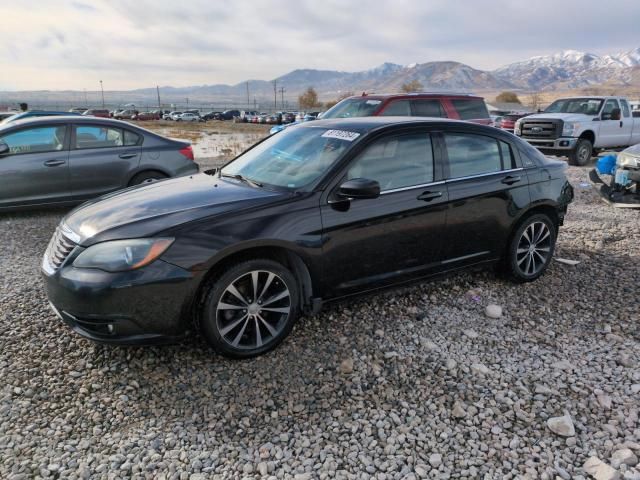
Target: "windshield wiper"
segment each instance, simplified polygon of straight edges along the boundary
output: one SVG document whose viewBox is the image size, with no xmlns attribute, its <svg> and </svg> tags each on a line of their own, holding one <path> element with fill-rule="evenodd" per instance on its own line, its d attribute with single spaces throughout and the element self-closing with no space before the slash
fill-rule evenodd
<svg viewBox="0 0 640 480">
<path fill-rule="evenodd" d="M 263 184 L 250 179 L 240 174 L 229 174 L 220 172 L 222 177 L 233 178 L 242 181 L 254 187 L 262 188 Z"/>
</svg>

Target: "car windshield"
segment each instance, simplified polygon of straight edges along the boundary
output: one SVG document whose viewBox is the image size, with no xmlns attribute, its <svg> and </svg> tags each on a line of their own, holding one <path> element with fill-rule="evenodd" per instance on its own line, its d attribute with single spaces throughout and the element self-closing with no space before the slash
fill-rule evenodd
<svg viewBox="0 0 640 480">
<path fill-rule="evenodd" d="M 299 189 L 319 180 L 360 135 L 358 132 L 314 127 L 292 127 L 272 136 L 241 155 L 221 170 L 221 176 L 234 176 L 239 175 L 255 183 L 291 189 Z"/>
<path fill-rule="evenodd" d="M 545 113 L 579 113 L 589 115 L 597 115 L 601 108 L 603 101 L 602 99 L 584 98 L 575 98 L 571 99 L 562 99 L 554 101 L 545 111 Z"/>
<path fill-rule="evenodd" d="M 345 118 L 371 116 L 378 108 L 383 101 L 376 99 L 369 99 L 364 97 L 362 98 L 346 99 L 340 102 L 330 109 L 326 111 L 322 117 L 323 119 L 338 118 Z"/>
</svg>

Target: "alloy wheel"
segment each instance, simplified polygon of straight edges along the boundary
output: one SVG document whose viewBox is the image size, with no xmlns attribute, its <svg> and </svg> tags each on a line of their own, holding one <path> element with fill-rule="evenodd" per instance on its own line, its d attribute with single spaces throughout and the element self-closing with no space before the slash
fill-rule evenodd
<svg viewBox="0 0 640 480">
<path fill-rule="evenodd" d="M 587 146 L 583 146 L 579 149 L 578 154 L 578 160 L 580 165 L 584 165 L 590 158 L 590 154 L 589 149 Z"/>
<path fill-rule="evenodd" d="M 291 312 L 291 295 L 288 287 L 281 277 L 272 272 L 264 270 L 254 270 L 240 276 L 228 285 L 220 297 L 216 309 L 216 321 L 221 338 L 233 348 L 249 350 L 258 349 L 269 343 L 279 335 L 286 326 L 288 318 Z"/>
<path fill-rule="evenodd" d="M 518 242 L 516 253 L 516 263 L 519 270 L 526 276 L 533 276 L 540 272 L 548 262 L 552 247 L 551 242 L 552 238 L 550 230 L 546 223 L 539 221 L 530 223 L 524 230 Z"/>
</svg>

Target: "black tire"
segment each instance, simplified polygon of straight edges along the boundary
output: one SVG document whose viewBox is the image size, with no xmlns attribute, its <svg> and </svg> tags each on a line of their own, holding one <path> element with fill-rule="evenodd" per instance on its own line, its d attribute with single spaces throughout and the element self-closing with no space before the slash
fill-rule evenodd
<svg viewBox="0 0 640 480">
<path fill-rule="evenodd" d="M 199 317 L 199 329 L 206 340 L 218 353 L 231 358 L 251 358 L 265 353 L 276 347 L 287 337 L 299 315 L 299 288 L 295 276 L 285 267 L 276 261 L 265 259 L 253 259 L 234 265 L 208 283 L 203 294 L 204 299 Z M 233 289 L 245 299 L 242 300 L 234 293 Z M 254 272 L 258 272 L 257 280 L 254 280 Z M 277 299 L 286 292 L 287 296 Z"/>
<path fill-rule="evenodd" d="M 168 178 L 165 174 L 157 171 L 144 171 L 137 174 L 133 177 L 129 183 L 129 186 L 133 186 L 138 185 L 145 183 L 151 183 L 160 180 Z"/>
<path fill-rule="evenodd" d="M 508 246 L 504 261 L 505 270 L 509 278 L 516 283 L 522 283 L 534 281 L 545 273 L 553 257 L 557 235 L 557 225 L 546 214 L 540 213 L 529 216 L 521 221 L 511 238 Z"/>
<path fill-rule="evenodd" d="M 579 139 L 574 149 L 570 152 L 568 156 L 570 165 L 583 166 L 587 165 L 590 161 L 593 154 L 593 145 L 589 140 L 585 139 Z"/>
</svg>

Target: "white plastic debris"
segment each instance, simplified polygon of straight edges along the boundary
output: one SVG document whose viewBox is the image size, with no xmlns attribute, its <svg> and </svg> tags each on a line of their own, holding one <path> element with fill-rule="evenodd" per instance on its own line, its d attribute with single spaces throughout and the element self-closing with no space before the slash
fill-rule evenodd
<svg viewBox="0 0 640 480">
<path fill-rule="evenodd" d="M 580 263 L 580 261 L 576 260 L 567 259 L 558 257 L 554 257 L 557 262 L 568 265 L 574 266 Z"/>
</svg>

